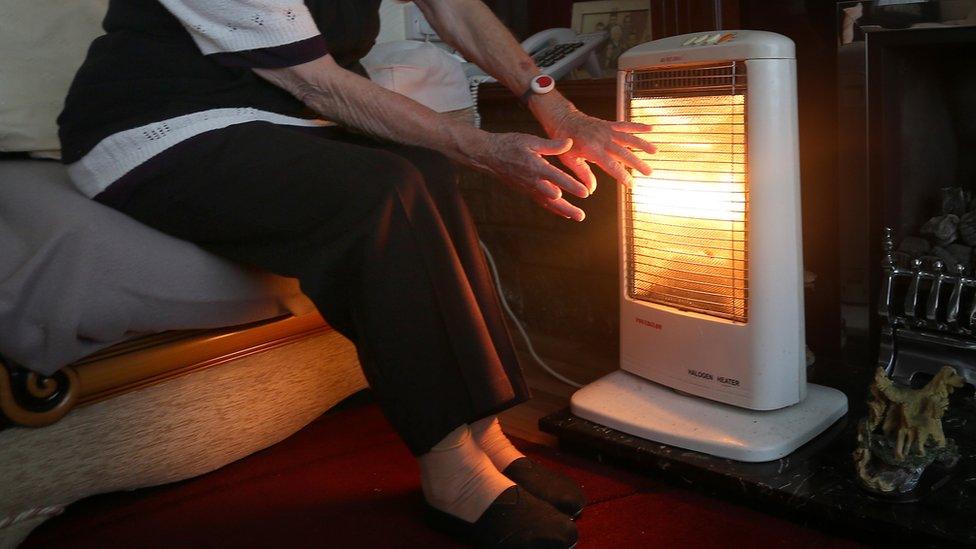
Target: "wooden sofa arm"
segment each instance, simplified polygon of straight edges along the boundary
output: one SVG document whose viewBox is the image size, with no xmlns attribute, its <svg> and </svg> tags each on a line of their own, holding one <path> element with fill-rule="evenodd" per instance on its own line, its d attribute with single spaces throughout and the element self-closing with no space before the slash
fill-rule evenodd
<svg viewBox="0 0 976 549">
<path fill-rule="evenodd" d="M 49 378 L 26 369 L 0 356 L 0 429 L 8 426 L 43 427 L 58 421 L 72 409 L 126 392 L 282 345 L 317 332 L 331 329 L 317 313 L 272 319 L 240 326 L 210 330 L 194 330 L 159 334 L 121 343 L 98 352 L 60 370 Z"/>
</svg>

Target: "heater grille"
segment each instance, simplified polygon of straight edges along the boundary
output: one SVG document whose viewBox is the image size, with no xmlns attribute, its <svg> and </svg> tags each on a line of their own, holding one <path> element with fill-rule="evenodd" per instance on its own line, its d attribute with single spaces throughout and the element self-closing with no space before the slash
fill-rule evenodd
<svg viewBox="0 0 976 549">
<path fill-rule="evenodd" d="M 748 193 L 746 150 L 745 64 L 739 61 L 724 64 L 657 70 L 639 70 L 628 73 L 624 92 L 627 120 L 654 125 L 654 132 L 645 136 L 657 145 L 657 154 L 636 153 L 654 169 L 650 177 L 634 172 L 634 187 L 625 193 L 625 227 L 628 294 L 632 299 L 661 304 L 743 323 L 747 321 L 748 268 L 747 261 Z"/>
</svg>

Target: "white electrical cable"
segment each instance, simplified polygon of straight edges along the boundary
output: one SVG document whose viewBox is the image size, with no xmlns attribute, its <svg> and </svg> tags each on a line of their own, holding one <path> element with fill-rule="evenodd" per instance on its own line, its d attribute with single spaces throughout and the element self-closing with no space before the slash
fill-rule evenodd
<svg viewBox="0 0 976 549">
<path fill-rule="evenodd" d="M 558 380 L 577 389 L 583 385 L 565 377 L 552 369 L 536 352 L 529 336 L 520 321 L 510 307 L 505 297 L 500 281 L 496 265 L 492 256 L 484 242 L 479 239 L 480 246 L 485 255 L 492 273 L 498 295 L 504 309 L 524 339 L 530 355 L 545 371 Z"/>
<path fill-rule="evenodd" d="M 469 92 L 473 100 L 474 112 L 474 124 L 476 128 L 481 128 L 481 118 L 479 110 L 479 92 L 481 84 L 490 79 L 490 77 L 483 75 L 477 75 L 469 77 Z"/>
</svg>

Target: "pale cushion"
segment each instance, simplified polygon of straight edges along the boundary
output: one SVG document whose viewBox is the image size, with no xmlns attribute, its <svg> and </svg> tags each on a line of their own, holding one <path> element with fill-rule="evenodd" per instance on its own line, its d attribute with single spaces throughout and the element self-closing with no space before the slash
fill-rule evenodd
<svg viewBox="0 0 976 549">
<path fill-rule="evenodd" d="M 55 151 L 60 149 L 56 120 L 62 109 L 67 92 L 75 73 L 83 61 L 91 41 L 103 33 L 101 22 L 107 10 L 108 0 L 0 0 L 0 115 L 0 151 Z"/>
<path fill-rule="evenodd" d="M 156 231 L 119 212 L 82 196 L 69 182 L 65 168 L 56 162 L 29 160 L 0 161 L 0 354 L 42 374 L 48 374 L 90 353 L 138 335 L 176 329 L 202 329 L 240 324 L 290 313 L 300 314 L 315 309 L 301 292 L 296 281 L 253 270 L 214 255 L 193 244 Z"/>
<path fill-rule="evenodd" d="M 461 61 L 432 44 L 418 41 L 396 41 L 376 45 L 361 62 L 372 81 L 385 88 L 406 96 L 438 112 L 456 111 L 472 107 L 474 102 Z"/>
</svg>

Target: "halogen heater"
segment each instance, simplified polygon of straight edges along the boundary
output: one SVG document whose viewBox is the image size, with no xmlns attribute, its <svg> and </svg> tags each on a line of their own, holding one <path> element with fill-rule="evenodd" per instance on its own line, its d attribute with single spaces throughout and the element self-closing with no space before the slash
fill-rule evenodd
<svg viewBox="0 0 976 549">
<path fill-rule="evenodd" d="M 847 412 L 847 398 L 838 390 L 806 383 L 798 149 L 796 70 L 793 41 L 781 35 L 753 30 L 676 36 L 635 46 L 618 58 L 618 119 L 654 125 L 653 132 L 641 136 L 656 144 L 657 154 L 638 153 L 654 170 L 649 177 L 635 171 L 633 188 L 619 190 L 619 228 L 621 285 L 620 324 L 621 368 L 574 393 L 570 409 L 579 417 L 647 439 L 736 460 L 758 462 L 781 458 L 819 434 Z"/>
</svg>

